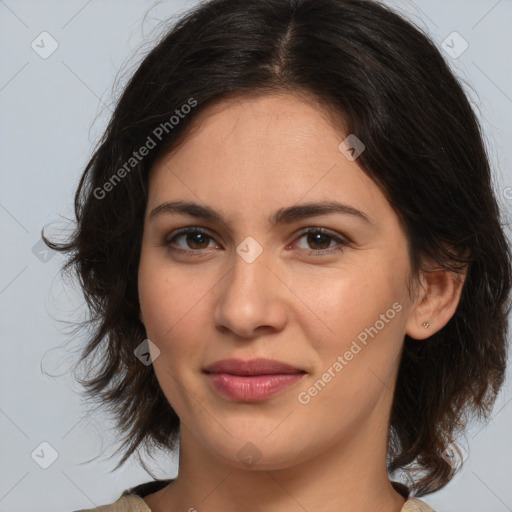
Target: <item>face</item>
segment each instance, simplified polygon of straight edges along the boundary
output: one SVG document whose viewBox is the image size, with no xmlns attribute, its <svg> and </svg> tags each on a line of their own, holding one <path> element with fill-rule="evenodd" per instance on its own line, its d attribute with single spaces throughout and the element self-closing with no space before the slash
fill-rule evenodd
<svg viewBox="0 0 512 512">
<path fill-rule="evenodd" d="M 386 429 L 400 352 L 411 306 L 406 287 L 410 269 L 405 235 L 397 216 L 376 184 L 338 148 L 345 136 L 331 124 L 319 106 L 298 97 L 282 94 L 220 103 L 202 115 L 201 122 L 174 154 L 162 157 L 151 171 L 139 270 L 140 314 L 150 340 L 160 351 L 153 366 L 162 390 L 194 442 L 210 455 L 239 468 L 245 454 L 256 456 L 260 468 L 285 468 L 351 440 L 370 420 Z M 260 358 L 280 361 L 296 369 L 292 374 L 282 369 L 253 369 L 253 377 L 233 376 L 233 368 L 209 374 L 204 369 L 217 361 L 233 358 L 244 361 Z"/>
</svg>

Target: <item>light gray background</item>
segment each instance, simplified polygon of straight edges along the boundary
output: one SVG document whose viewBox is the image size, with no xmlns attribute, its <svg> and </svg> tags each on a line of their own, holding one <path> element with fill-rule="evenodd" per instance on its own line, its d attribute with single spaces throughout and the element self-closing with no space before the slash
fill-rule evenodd
<svg viewBox="0 0 512 512">
<path fill-rule="evenodd" d="M 0 332 L 3 338 L 0 347 L 0 418 L 1 446 L 0 511 L 69 511 L 113 502 L 125 488 L 153 479 L 132 461 L 116 473 L 110 473 L 118 459 L 108 460 L 116 434 L 102 415 L 86 416 L 77 393 L 79 385 L 69 377 L 74 355 L 70 347 L 78 348 L 82 340 L 68 337 L 61 319 L 70 320 L 83 316 L 83 303 L 78 289 L 65 286 L 58 274 L 63 257 L 37 249 L 42 226 L 63 227 L 72 215 L 72 200 L 78 179 L 107 120 L 113 100 L 111 92 L 117 72 L 127 62 L 135 65 L 141 55 L 135 53 L 141 42 L 154 40 L 156 23 L 197 3 L 193 1 L 47 1 L 0 0 L 1 52 L 0 79 L 1 131 L 1 167 L 0 214 L 2 249 L 0 253 Z M 456 72 L 469 86 L 468 91 L 482 121 L 495 172 L 497 193 L 503 208 L 509 212 L 512 201 L 512 123 L 511 0 L 396 0 L 390 3 L 426 29 L 442 50 L 442 42 L 456 30 L 470 46 L 456 59 L 444 53 Z M 470 455 L 462 471 L 446 489 L 424 499 L 440 512 L 512 512 L 512 398 L 510 377 L 498 400 L 489 426 L 473 425 L 467 436 Z M 30 46 L 43 30 L 51 34 L 59 46 L 51 56 L 43 60 Z M 158 477 L 171 478 L 177 473 L 176 460 L 168 456 L 151 465 Z M 50 461 L 51 450 L 41 443 L 47 441 L 59 456 L 46 470 L 35 462 Z M 461 41 L 454 40 L 454 51 L 462 50 Z"/>
</svg>

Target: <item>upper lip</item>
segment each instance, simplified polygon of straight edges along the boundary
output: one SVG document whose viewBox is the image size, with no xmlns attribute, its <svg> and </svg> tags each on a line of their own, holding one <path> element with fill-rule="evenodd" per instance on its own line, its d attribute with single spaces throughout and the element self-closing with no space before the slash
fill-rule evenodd
<svg viewBox="0 0 512 512">
<path fill-rule="evenodd" d="M 225 373 L 235 375 L 259 375 L 301 373 L 305 371 L 286 363 L 276 360 L 262 358 L 246 360 L 231 358 L 217 361 L 205 367 L 204 370 L 209 373 Z"/>
</svg>

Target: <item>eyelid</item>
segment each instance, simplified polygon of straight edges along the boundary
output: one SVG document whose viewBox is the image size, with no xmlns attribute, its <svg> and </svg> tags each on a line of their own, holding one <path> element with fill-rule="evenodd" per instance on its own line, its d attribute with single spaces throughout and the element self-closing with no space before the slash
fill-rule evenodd
<svg viewBox="0 0 512 512">
<path fill-rule="evenodd" d="M 315 233 L 321 233 L 331 237 L 332 238 L 341 242 L 352 243 L 350 239 L 344 235 L 342 235 L 330 229 L 317 226 L 310 226 L 312 227 L 303 228 L 298 234 L 298 236 L 303 236 L 304 234 Z"/>
<path fill-rule="evenodd" d="M 347 243 L 353 243 L 350 237 L 341 234 L 328 228 L 326 228 L 319 226 L 307 226 L 309 227 L 302 228 L 292 236 L 298 237 L 311 232 L 320 232 Z M 215 239 L 218 235 L 208 228 L 193 225 L 191 226 L 187 226 L 174 230 L 164 237 L 166 242 L 181 234 L 185 234 L 191 232 L 201 232 Z"/>
<path fill-rule="evenodd" d="M 342 251 L 353 242 L 347 237 L 331 230 L 320 226 L 308 226 L 295 233 L 293 241 L 285 246 L 288 247 L 310 233 L 320 233 L 329 237 L 333 241 L 337 244 L 330 248 L 317 250 L 311 249 L 298 249 L 310 255 L 319 256 L 333 253 L 337 251 Z M 216 239 L 217 235 L 213 235 L 208 228 L 197 226 L 188 226 L 173 231 L 165 237 L 162 245 L 167 246 L 171 251 L 191 254 L 199 257 L 202 253 L 210 248 L 198 249 L 184 249 L 172 246 L 173 240 L 189 233 L 201 233 L 205 235 L 212 241 L 218 244 Z"/>
<path fill-rule="evenodd" d="M 185 234 L 199 232 L 203 233 L 214 239 L 216 235 L 213 235 L 211 231 L 207 228 L 202 227 L 198 226 L 186 226 L 188 227 L 179 228 L 174 230 L 164 237 L 164 242 L 169 243 L 178 236 Z"/>
</svg>

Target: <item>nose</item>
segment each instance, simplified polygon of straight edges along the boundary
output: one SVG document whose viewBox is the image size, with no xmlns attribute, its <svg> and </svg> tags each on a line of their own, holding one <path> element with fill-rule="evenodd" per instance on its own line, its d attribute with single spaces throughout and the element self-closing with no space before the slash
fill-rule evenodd
<svg viewBox="0 0 512 512">
<path fill-rule="evenodd" d="M 224 278 L 218 284 L 215 290 L 218 294 L 214 311 L 214 319 L 217 329 L 226 332 L 230 331 L 239 337 L 250 338 L 260 335 L 265 331 L 273 333 L 283 330 L 287 321 L 287 311 L 285 305 L 286 293 L 290 293 L 275 271 L 264 250 L 263 252 L 255 261 L 248 263 L 236 252 L 233 257 L 233 265 Z"/>
</svg>

